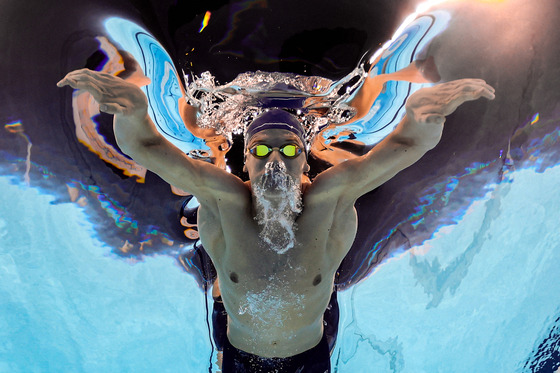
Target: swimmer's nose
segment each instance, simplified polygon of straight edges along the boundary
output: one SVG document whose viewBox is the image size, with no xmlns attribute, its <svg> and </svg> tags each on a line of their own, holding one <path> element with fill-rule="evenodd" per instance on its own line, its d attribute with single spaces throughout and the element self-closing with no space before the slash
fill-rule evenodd
<svg viewBox="0 0 560 373">
<path fill-rule="evenodd" d="M 283 163 L 282 155 L 281 154 L 279 150 L 276 149 L 272 151 L 269 156 L 269 162 L 276 164 Z"/>
<path fill-rule="evenodd" d="M 269 158 L 269 160 L 267 163 L 266 169 L 267 169 L 266 173 L 272 175 L 285 173 L 286 167 L 282 159 L 280 158 Z"/>
</svg>

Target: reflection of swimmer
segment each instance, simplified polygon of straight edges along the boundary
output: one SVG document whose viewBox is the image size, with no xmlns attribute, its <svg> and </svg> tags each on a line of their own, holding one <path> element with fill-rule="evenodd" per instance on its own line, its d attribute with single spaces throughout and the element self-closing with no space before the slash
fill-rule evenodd
<svg viewBox="0 0 560 373">
<path fill-rule="evenodd" d="M 189 158 L 160 135 L 147 114 L 147 99 L 138 87 L 114 76 L 87 70 L 79 70 L 68 74 L 58 85 L 88 90 L 99 103 L 101 110 L 115 115 L 115 134 L 120 148 L 137 161 L 169 182 L 193 194 L 200 203 L 198 217 L 200 237 L 218 272 L 219 283 L 228 323 L 223 360 L 223 372 L 239 371 L 248 364 L 268 369 L 289 365 L 288 371 L 297 371 L 304 363 L 306 371 L 327 371 L 330 365 L 323 321 L 331 296 L 336 270 L 352 245 L 357 227 L 357 218 L 354 203 L 361 196 L 379 186 L 416 161 L 439 142 L 445 118 L 464 102 L 482 97 L 494 99 L 494 89 L 481 80 L 466 79 L 446 83 L 417 91 L 407 100 L 405 117 L 393 132 L 365 155 L 337 165 L 318 175 L 312 183 L 302 181 L 303 174 L 308 168 L 303 129 L 297 118 L 280 109 L 269 110 L 254 120 L 246 130 L 245 167 L 250 179 L 246 182 L 209 163 Z M 306 358 L 311 358 L 316 365 L 309 370 Z"/>
<path fill-rule="evenodd" d="M 99 131 L 95 118 L 99 113 L 98 106 L 87 91 L 78 91 L 73 97 L 73 112 L 77 138 L 81 142 L 106 162 L 123 171 L 126 176 L 136 176 L 139 182 L 145 182 L 146 169 L 123 155 L 111 145 Z M 119 50 L 104 37 L 98 37 L 100 48 L 108 58 L 100 67 L 100 71 L 117 76 L 139 87 L 150 85 L 150 79 L 146 77 L 138 63 L 131 54 L 123 50 Z M 218 135 L 214 129 L 202 129 L 196 125 L 196 110 L 191 106 L 186 104 L 185 100 L 181 98 L 178 103 L 181 116 L 188 130 L 195 136 L 204 139 L 206 144 L 210 147 L 212 156 L 211 161 L 219 167 L 225 168 L 225 154 L 229 149 L 229 143 L 223 135 Z M 171 186 L 174 193 L 180 195 L 186 194 L 178 188 Z M 185 95 L 184 88 L 180 86 L 183 98 Z"/>
<path fill-rule="evenodd" d="M 12 134 L 16 134 L 24 139 L 27 145 L 26 168 L 24 179 L 27 185 L 30 186 L 30 180 L 31 158 L 31 153 L 32 143 L 25 131 L 22 123 L 18 121 L 18 122 L 9 123 L 4 126 L 5 130 Z"/>
<path fill-rule="evenodd" d="M 373 75 L 369 72 L 358 92 L 348 105 L 356 110 L 356 114 L 350 121 L 336 124 L 331 124 L 323 129 L 320 134 L 316 137 L 311 152 L 315 157 L 324 161 L 332 165 L 335 165 L 347 160 L 362 155 L 357 152 L 349 151 L 349 143 L 355 142 L 352 140 L 345 140 L 345 144 L 341 147 L 331 145 L 338 143 L 338 139 L 347 134 L 339 133 L 335 136 L 328 139 L 330 145 L 328 145 L 323 133 L 331 131 L 337 127 L 349 124 L 365 117 L 371 109 L 375 100 L 383 90 L 385 83 L 392 81 L 406 81 L 412 83 L 428 83 L 440 81 L 440 77 L 432 57 L 425 60 L 413 62 L 407 67 L 392 73 L 382 73 L 378 75 Z M 360 143 L 353 147 L 362 150 L 364 144 Z M 373 67 L 378 62 L 380 57 L 371 64 Z"/>
<path fill-rule="evenodd" d="M 126 176 L 136 176 L 139 182 L 144 182 L 146 173 L 146 169 L 123 155 L 110 144 L 107 141 L 103 135 L 99 133 L 97 124 L 94 119 L 99 113 L 98 105 L 93 99 L 88 91 L 81 90 L 76 92 L 73 96 L 72 104 L 74 121 L 76 128 L 76 135 L 79 141 L 100 157 L 104 161 L 123 171 Z M 101 50 L 108 56 L 107 62 L 101 67 L 102 71 L 111 74 L 117 75 L 140 87 L 150 83 L 132 56 L 126 52 L 117 50 L 105 37 L 98 38 Z"/>
<path fill-rule="evenodd" d="M 206 144 L 211 150 L 212 155 L 211 160 L 213 164 L 220 168 L 224 169 L 226 168 L 225 155 L 230 148 L 229 142 L 224 136 L 217 133 L 215 129 L 209 128 L 202 128 L 197 125 L 196 119 L 198 111 L 196 108 L 188 104 L 185 99 L 179 99 L 179 109 L 181 117 L 187 128 L 194 136 L 204 139 Z M 185 96 L 184 88 L 181 86 L 183 97 Z"/>
</svg>

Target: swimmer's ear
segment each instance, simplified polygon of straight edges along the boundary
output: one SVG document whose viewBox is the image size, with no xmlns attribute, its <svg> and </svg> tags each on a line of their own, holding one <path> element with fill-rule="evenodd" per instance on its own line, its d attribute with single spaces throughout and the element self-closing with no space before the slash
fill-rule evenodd
<svg viewBox="0 0 560 373">
<path fill-rule="evenodd" d="M 308 163 L 306 161 L 303 172 L 306 173 L 310 171 L 310 167 Z"/>
</svg>

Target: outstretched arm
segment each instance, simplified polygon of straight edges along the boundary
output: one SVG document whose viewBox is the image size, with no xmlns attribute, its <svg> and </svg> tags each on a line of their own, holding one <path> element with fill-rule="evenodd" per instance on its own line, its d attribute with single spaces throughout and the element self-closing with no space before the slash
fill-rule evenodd
<svg viewBox="0 0 560 373">
<path fill-rule="evenodd" d="M 208 203 L 220 196 L 232 193 L 243 193 L 245 188 L 241 180 L 223 170 L 208 163 L 191 159 L 160 135 L 147 113 L 148 103 L 146 97 L 140 88 L 122 79 L 109 74 L 84 69 L 70 72 L 57 85 L 61 87 L 68 85 L 75 89 L 87 90 L 99 104 L 101 111 L 115 115 L 114 131 L 117 142 L 122 151 L 147 168 L 156 173 L 168 182 L 196 196 L 201 203 Z"/>
<path fill-rule="evenodd" d="M 378 144 L 365 155 L 334 166 L 317 177 L 313 186 L 314 192 L 318 195 L 328 195 L 328 198 L 345 198 L 352 204 L 362 195 L 374 189 L 390 179 L 400 171 L 416 162 L 429 150 L 436 146 L 441 137 L 446 116 L 451 114 L 462 104 L 467 101 L 476 100 L 482 97 L 492 100 L 495 96 L 493 88 L 480 79 L 461 79 L 418 90 L 409 97 L 406 104 L 406 115 L 393 132 Z"/>
</svg>

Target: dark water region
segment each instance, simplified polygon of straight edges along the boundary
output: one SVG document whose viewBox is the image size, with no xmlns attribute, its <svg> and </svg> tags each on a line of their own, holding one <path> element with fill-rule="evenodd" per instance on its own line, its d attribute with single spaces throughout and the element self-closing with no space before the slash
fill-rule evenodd
<svg viewBox="0 0 560 373">
<path fill-rule="evenodd" d="M 169 186 L 148 171 L 144 183 L 140 183 L 88 149 L 76 139 L 68 92 L 56 88 L 54 84 L 69 71 L 80 67 L 96 68 L 108 59 L 100 50 L 97 37 L 107 34 L 103 23 L 106 18 L 119 16 L 145 26 L 162 43 L 171 55 L 178 70 L 189 68 L 196 74 L 209 69 L 223 83 L 241 72 L 257 70 L 290 71 L 286 66 L 301 65 L 310 74 L 321 74 L 333 77 L 342 76 L 351 70 L 370 44 L 376 45 L 387 39 L 398 23 L 399 6 L 394 5 L 380 5 L 384 12 L 379 14 L 376 29 L 365 32 L 363 12 L 356 9 L 343 10 L 351 13 L 333 25 L 332 20 L 341 9 L 337 4 L 269 2 L 191 2 L 105 1 L 63 2 L 54 7 L 48 3 L 29 4 L 13 1 L 5 4 L 2 13 L 3 37 L 0 42 L 6 58 L 2 59 L 2 104 L 0 116 L 6 127 L 1 139 L 3 173 L 23 179 L 28 165 L 32 185 L 59 196 L 62 203 L 71 199 L 88 204 L 87 211 L 98 222 L 100 237 L 117 250 L 142 256 L 142 252 L 162 251 L 161 245 L 150 246 L 152 236 L 157 236 L 156 241 L 193 243 L 184 236 L 179 214 L 185 198 L 170 193 Z M 94 126 L 106 143 L 114 146 L 111 117 L 102 113 L 93 118 Z M 204 14 L 208 11 L 213 12 L 211 21 L 203 33 L 199 32 Z M 261 50 L 265 57 L 257 59 L 246 50 Z M 253 34 L 263 39 L 259 45 L 245 38 Z M 33 144 L 28 163 L 27 158 L 29 145 L 24 136 Z M 305 73 L 300 67 L 294 67 L 291 71 Z M 305 45 L 313 48 L 297 48 L 292 45 Z M 163 249 L 177 251 L 164 243 Z M 247 23 L 247 16 L 256 21 Z M 346 49 L 344 39 L 353 53 Z M 289 14 L 298 14 L 297 20 Z M 359 34 L 360 38 L 348 37 Z"/>
<path fill-rule="evenodd" d="M 385 43 L 415 5 L 412 1 L 356 1 L 351 6 L 333 1 L 121 1 L 70 2 L 29 4 L 10 0 L 2 7 L 2 69 L 0 118 L 5 126 L 0 141 L 2 174 L 11 175 L 15 182 L 26 182 L 26 174 L 31 186 L 56 195 L 59 201 L 81 203 L 98 227 L 97 235 L 120 255 L 140 259 L 146 254 L 167 252 L 178 259 L 205 286 L 215 275 L 197 239 L 195 208 L 188 207 L 189 198 L 172 189 L 156 175 L 140 170 L 132 176 L 114 165 L 115 156 L 126 164 L 127 158 L 116 149 L 103 157 L 77 139 L 70 93 L 54 84 L 69 71 L 84 67 L 95 69 L 105 65 L 110 58 L 100 47 L 99 36 L 107 36 L 104 20 L 115 16 L 134 22 L 149 31 L 168 52 L 177 71 L 192 75 L 210 71 L 221 85 L 248 71 L 285 72 L 337 80 L 346 76 Z M 432 58 L 442 81 L 464 78 L 482 78 L 496 88 L 496 101 L 468 103 L 448 119 L 441 143 L 418 162 L 358 201 L 359 227 L 354 246 L 340 268 L 337 284 L 342 290 L 363 279 L 383 260 L 429 238 L 438 226 L 454 223 L 471 200 L 483 195 L 487 184 L 508 181 L 508 171 L 531 166 L 540 171 L 559 162 L 559 126 L 560 108 L 559 35 L 554 26 L 560 18 L 558 4 L 551 0 L 528 5 L 520 1 L 490 2 L 455 2 L 437 6 L 451 13 L 450 23 L 422 52 L 423 61 Z M 112 131 L 112 117 L 102 113 L 93 117 L 91 124 L 105 144 L 116 147 Z M 237 137 L 226 159 L 234 174 L 240 171 L 242 160 L 242 141 Z M 335 145 L 353 155 L 362 155 L 373 145 L 357 142 L 350 136 Z M 311 176 L 331 166 L 325 159 L 311 157 Z"/>
</svg>

